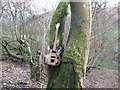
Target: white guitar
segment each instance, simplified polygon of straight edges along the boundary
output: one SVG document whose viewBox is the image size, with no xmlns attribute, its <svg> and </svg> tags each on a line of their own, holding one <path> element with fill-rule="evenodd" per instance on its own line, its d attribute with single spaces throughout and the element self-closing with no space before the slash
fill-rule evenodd
<svg viewBox="0 0 120 90">
<path fill-rule="evenodd" d="M 54 43 L 52 48 L 51 50 L 48 46 L 49 53 L 45 56 L 45 63 L 48 65 L 52 66 L 56 66 L 60 65 L 61 61 L 62 60 L 60 56 L 61 51 L 61 47 L 60 50 L 57 51 L 56 49 L 57 45 L 57 41 L 59 26 L 60 28 L 60 23 L 57 23 L 56 25 L 56 29 Z"/>
</svg>

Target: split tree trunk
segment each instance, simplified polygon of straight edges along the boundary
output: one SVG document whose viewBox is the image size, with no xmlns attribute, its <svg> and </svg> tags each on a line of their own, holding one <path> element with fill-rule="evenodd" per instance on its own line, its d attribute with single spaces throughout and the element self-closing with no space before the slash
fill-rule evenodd
<svg viewBox="0 0 120 90">
<path fill-rule="evenodd" d="M 47 89 L 58 88 L 81 88 L 82 84 L 82 81 L 81 81 L 86 71 L 86 66 L 88 57 L 89 49 L 90 32 L 91 28 L 91 19 L 90 21 L 91 15 L 90 6 L 90 2 L 91 1 L 87 0 L 84 2 L 70 2 L 71 12 L 71 27 L 69 35 L 68 40 L 67 46 L 63 54 L 63 63 L 58 67 L 48 67 L 48 76 L 49 74 L 48 80 L 48 84 Z M 53 16 L 51 23 L 51 27 L 49 36 L 50 42 L 49 44 L 51 45 L 54 38 L 55 32 L 55 24 L 59 22 L 60 23 L 64 23 L 64 17 L 66 16 L 66 12 L 68 3 L 64 2 L 60 2 L 56 10 L 54 15 Z M 61 35 L 60 33 L 61 37 L 59 37 L 60 41 L 62 41 L 62 33 Z M 60 28 L 61 32 L 63 31 Z M 60 24 L 62 25 L 64 24 Z M 62 16 L 59 16 L 60 15 Z"/>
</svg>

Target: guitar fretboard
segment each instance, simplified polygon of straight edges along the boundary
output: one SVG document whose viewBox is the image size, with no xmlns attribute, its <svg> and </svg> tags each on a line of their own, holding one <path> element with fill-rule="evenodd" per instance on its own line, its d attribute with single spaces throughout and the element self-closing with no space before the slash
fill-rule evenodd
<svg viewBox="0 0 120 90">
<path fill-rule="evenodd" d="M 53 51 L 57 50 L 56 49 L 57 39 L 58 35 L 58 31 L 60 24 L 61 23 L 57 23 L 56 25 L 55 38 L 54 40 Z"/>
</svg>

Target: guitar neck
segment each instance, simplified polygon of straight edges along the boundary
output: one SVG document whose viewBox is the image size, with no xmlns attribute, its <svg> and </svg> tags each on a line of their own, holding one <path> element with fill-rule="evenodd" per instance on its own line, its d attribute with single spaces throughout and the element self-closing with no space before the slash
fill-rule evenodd
<svg viewBox="0 0 120 90">
<path fill-rule="evenodd" d="M 58 32 L 58 28 L 56 28 L 55 36 L 53 48 L 54 52 L 56 49 L 57 40 Z"/>
</svg>

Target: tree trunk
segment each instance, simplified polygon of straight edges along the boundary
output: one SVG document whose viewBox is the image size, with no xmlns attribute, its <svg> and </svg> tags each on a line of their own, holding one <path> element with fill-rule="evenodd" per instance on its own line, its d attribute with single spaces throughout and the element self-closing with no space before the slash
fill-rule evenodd
<svg viewBox="0 0 120 90">
<path fill-rule="evenodd" d="M 58 67 L 48 67 L 48 76 L 49 74 L 48 80 L 48 84 L 47 89 L 58 88 L 81 88 L 82 82 L 82 78 L 84 75 L 86 71 L 86 65 L 88 57 L 89 47 L 90 32 L 91 28 L 91 23 L 90 16 L 91 18 L 90 7 L 90 1 L 88 0 L 85 2 L 70 2 L 71 10 L 71 27 L 69 35 L 68 40 L 67 46 L 63 54 L 63 56 L 62 60 L 63 60 L 62 64 Z M 51 27 L 49 36 L 50 42 L 49 44 L 51 45 L 52 41 L 54 40 L 55 30 L 55 25 L 57 22 L 61 23 L 63 23 L 64 20 L 63 20 L 66 15 L 65 10 L 67 10 L 66 4 L 67 5 L 69 4 L 65 2 L 61 2 L 60 2 L 57 8 L 55 13 L 53 16 L 51 23 Z M 62 41 L 62 34 L 60 38 L 59 36 L 60 41 Z M 60 13 L 59 15 L 63 15 L 58 17 L 58 13 Z M 61 32 L 63 31 L 60 28 Z M 63 4 L 61 5 L 60 5 L 61 3 Z M 62 25 L 64 24 L 60 24 Z"/>
<path fill-rule="evenodd" d="M 66 56 L 73 59 L 75 63 L 74 65 L 75 71 L 76 72 L 78 77 L 77 76 L 78 86 L 76 87 L 80 87 L 82 85 L 83 77 L 85 76 L 87 64 L 89 52 L 90 41 L 91 25 L 91 17 L 90 0 L 86 0 L 83 2 L 70 2 L 71 12 L 71 27 L 69 35 L 69 40 L 67 45 Z"/>
</svg>

